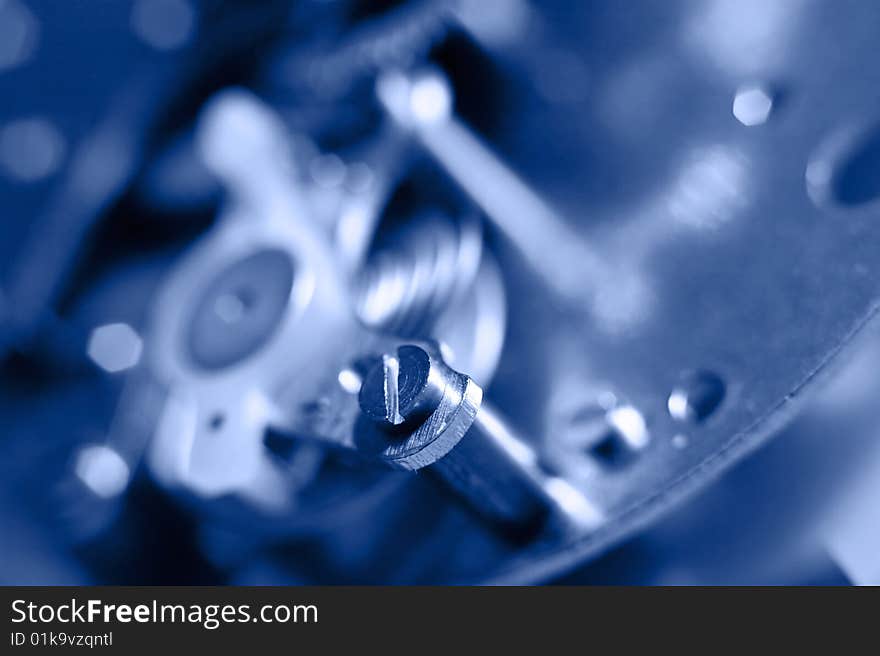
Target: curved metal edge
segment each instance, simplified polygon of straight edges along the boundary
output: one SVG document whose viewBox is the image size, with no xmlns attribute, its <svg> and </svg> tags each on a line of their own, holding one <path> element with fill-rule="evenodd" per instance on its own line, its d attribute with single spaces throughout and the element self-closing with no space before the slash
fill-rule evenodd
<svg viewBox="0 0 880 656">
<path fill-rule="evenodd" d="M 841 342 L 785 397 L 778 402 L 771 410 L 731 438 L 722 448 L 662 489 L 621 513 L 595 532 L 575 538 L 560 547 L 543 546 L 522 557 L 516 557 L 486 578 L 474 577 L 487 585 L 522 585 L 548 580 L 606 552 L 623 540 L 661 518 L 679 504 L 718 478 L 731 467 L 770 439 L 794 417 L 798 410 L 796 406 L 832 376 L 846 358 L 856 356 L 858 349 L 858 339 L 872 322 L 879 323 L 880 301 L 876 301 L 867 313 Z"/>
</svg>

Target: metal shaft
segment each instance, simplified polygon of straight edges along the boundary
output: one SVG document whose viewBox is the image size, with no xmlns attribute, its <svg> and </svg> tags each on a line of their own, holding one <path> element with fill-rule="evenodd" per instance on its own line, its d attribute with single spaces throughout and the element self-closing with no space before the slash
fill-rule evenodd
<svg viewBox="0 0 880 656">
<path fill-rule="evenodd" d="M 480 514 L 505 524 L 528 526 L 547 520 L 581 530 L 595 528 L 602 520 L 601 514 L 574 486 L 543 468 L 535 450 L 506 423 L 498 412 L 482 401 L 482 392 L 472 380 L 448 367 L 433 348 L 408 345 L 399 348 L 396 354 L 384 356 L 365 376 L 359 398 L 362 413 L 372 421 L 381 458 L 400 468 L 411 470 L 426 469 L 436 475 Z"/>
</svg>

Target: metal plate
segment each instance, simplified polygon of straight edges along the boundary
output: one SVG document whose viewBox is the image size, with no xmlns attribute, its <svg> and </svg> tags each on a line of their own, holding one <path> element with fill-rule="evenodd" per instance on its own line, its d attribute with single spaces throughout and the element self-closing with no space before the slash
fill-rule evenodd
<svg viewBox="0 0 880 656">
<path fill-rule="evenodd" d="M 492 579 L 507 582 L 544 578 L 606 548 L 712 478 L 775 431 L 801 404 L 838 354 L 876 312 L 880 283 L 878 203 L 844 207 L 808 193 L 806 175 L 820 163 L 832 172 L 845 165 L 840 136 L 880 118 L 877 93 L 880 73 L 857 64 L 876 58 L 878 9 L 864 5 L 834 6 L 715 2 L 694 8 L 680 2 L 680 17 L 661 21 L 607 69 L 591 70 L 589 99 L 536 111 L 527 102 L 507 120 L 528 135 L 538 119 L 547 137 L 539 144 L 499 140 L 499 148 L 541 189 L 545 189 L 614 275 L 584 282 L 596 288 L 585 307 L 560 307 L 524 274 L 512 279 L 510 352 L 528 356 L 504 360 L 489 395 L 519 423 L 537 434 L 558 435 L 578 410 L 611 393 L 641 411 L 651 435 L 650 446 L 623 469 L 601 469 L 585 461 L 578 471 L 583 485 L 614 519 L 595 534 L 566 543 L 542 546 L 501 566 Z M 702 423 L 678 422 L 667 410 L 669 396 L 687 371 L 712 371 L 724 381 L 727 394 L 718 409 Z M 731 111 L 739 88 L 755 85 L 765 88 L 774 102 L 765 124 L 746 126 Z M 611 8 L 569 25 L 570 31 L 627 34 L 628 12 Z M 601 169 L 560 172 L 578 148 L 601 159 Z M 569 55 L 591 66 L 591 47 L 573 42 Z"/>
</svg>

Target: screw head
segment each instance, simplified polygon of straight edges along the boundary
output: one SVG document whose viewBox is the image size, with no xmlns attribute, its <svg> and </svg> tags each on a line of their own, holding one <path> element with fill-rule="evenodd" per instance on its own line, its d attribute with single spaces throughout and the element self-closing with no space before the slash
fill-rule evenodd
<svg viewBox="0 0 880 656">
<path fill-rule="evenodd" d="M 362 412 L 373 421 L 391 428 L 402 425 L 409 420 L 422 417 L 436 408 L 442 396 L 442 385 L 437 384 L 436 366 L 427 352 L 416 345 L 405 345 L 398 348 L 396 354 L 384 354 L 368 372 L 365 377 L 359 393 L 359 402 Z"/>
</svg>

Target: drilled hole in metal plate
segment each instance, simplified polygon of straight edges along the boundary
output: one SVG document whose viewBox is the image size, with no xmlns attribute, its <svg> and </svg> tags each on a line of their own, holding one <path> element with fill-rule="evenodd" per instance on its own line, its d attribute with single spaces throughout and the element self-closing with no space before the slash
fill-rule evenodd
<svg viewBox="0 0 880 656">
<path fill-rule="evenodd" d="M 673 390 L 668 399 L 667 405 L 670 415 L 676 420 L 689 423 L 699 423 L 704 421 L 716 412 L 724 400 L 726 393 L 726 386 L 722 378 L 713 372 L 703 370 L 688 373 L 683 376 L 680 382 Z"/>
<path fill-rule="evenodd" d="M 813 161 L 807 169 L 807 182 L 810 193 L 814 198 L 827 201 L 843 208 L 854 208 L 880 200 L 880 122 L 867 130 L 852 130 L 842 133 L 826 147 L 825 154 Z"/>
<path fill-rule="evenodd" d="M 880 197 L 880 125 L 875 125 L 871 130 L 838 164 L 832 179 L 830 192 L 834 201 L 845 207 L 853 207 L 877 201 Z"/>
<path fill-rule="evenodd" d="M 208 426 L 211 431 L 216 432 L 220 430 L 223 426 L 225 422 L 225 416 L 221 413 L 214 413 L 210 418 L 208 422 Z"/>
<path fill-rule="evenodd" d="M 646 423 L 642 414 L 631 405 L 615 403 L 610 408 L 597 404 L 584 407 L 571 417 L 568 440 L 569 444 L 579 449 L 603 466 L 614 468 L 625 465 L 633 460 L 638 452 L 646 447 L 650 438 Z"/>
</svg>

